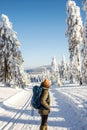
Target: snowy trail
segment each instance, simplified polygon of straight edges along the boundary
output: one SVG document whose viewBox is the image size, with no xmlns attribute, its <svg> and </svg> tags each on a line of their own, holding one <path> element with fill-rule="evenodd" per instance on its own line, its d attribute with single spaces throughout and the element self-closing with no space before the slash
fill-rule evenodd
<svg viewBox="0 0 87 130">
<path fill-rule="evenodd" d="M 48 128 L 50 128 L 50 130 L 52 129 L 53 130 L 53 129 L 56 130 L 83 130 L 83 126 L 80 124 L 82 124 L 79 118 L 79 117 L 70 104 L 67 103 L 67 100 L 66 102 L 64 96 L 57 91 L 57 88 L 52 88 L 51 91 L 51 101 L 52 99 L 51 106 L 51 112 L 49 116 L 49 126 L 52 126 Z"/>
<path fill-rule="evenodd" d="M 22 115 L 25 109 L 30 105 L 31 93 L 30 93 L 27 91 L 22 91 L 16 94 L 12 97 L 6 100 L 3 103 L 1 107 L 0 114 L 0 130 L 12 130 L 15 126 L 15 125 L 18 121 Z"/>
<path fill-rule="evenodd" d="M 50 92 L 51 100 L 51 111 L 49 115 L 48 122 L 48 130 L 83 130 L 82 125 L 80 124 L 82 124 L 77 113 L 75 113 L 73 108 L 68 104 L 60 93 L 59 94 L 56 88 L 54 89 L 52 88 Z M 34 111 L 34 115 L 32 118 L 31 113 L 31 109 L 30 107 L 26 109 L 30 110 L 29 111 L 27 118 L 25 117 L 25 121 L 27 119 L 27 121 L 21 129 L 22 130 L 39 130 L 40 122 L 40 117 L 37 111 L 35 109 Z"/>
<path fill-rule="evenodd" d="M 14 89 L 16 88 L 4 87 L 6 86 L 2 87 L 0 85 L 0 103 L 1 103 L 10 98 L 14 95 L 22 91 L 23 90 L 18 88 Z M 5 94 L 5 92 L 6 92 L 6 93 Z"/>
<path fill-rule="evenodd" d="M 30 101 L 32 93 L 32 86 L 31 88 L 30 86 L 29 91 L 22 91 L 19 93 L 15 95 L 6 101 L 5 101 L 1 107 L 0 114 L 0 130 L 39 130 L 40 122 L 40 116 L 36 110 L 33 111 L 31 107 L 30 106 Z M 51 103 L 51 111 L 49 115 L 48 122 L 48 130 L 87 130 L 85 129 L 84 129 L 81 122 L 79 117 L 72 107 L 67 101 L 64 95 L 61 93 L 60 92 L 59 88 L 55 87 L 51 87 L 50 91 Z"/>
</svg>

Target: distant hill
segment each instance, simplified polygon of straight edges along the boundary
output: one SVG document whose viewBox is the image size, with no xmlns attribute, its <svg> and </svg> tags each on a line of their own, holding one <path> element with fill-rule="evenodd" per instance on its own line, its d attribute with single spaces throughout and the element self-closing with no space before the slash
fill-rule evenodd
<svg viewBox="0 0 87 130">
<path fill-rule="evenodd" d="M 34 68 L 28 68 L 24 70 L 28 73 L 30 73 L 34 72 L 35 73 L 40 72 L 40 73 L 46 70 L 46 69 L 51 70 L 51 65 L 46 65 L 42 66 Z"/>
</svg>

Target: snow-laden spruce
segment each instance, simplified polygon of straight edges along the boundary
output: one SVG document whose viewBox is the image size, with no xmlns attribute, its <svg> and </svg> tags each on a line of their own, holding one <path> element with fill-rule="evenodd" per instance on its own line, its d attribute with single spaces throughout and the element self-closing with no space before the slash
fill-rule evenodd
<svg viewBox="0 0 87 130">
<path fill-rule="evenodd" d="M 82 76 L 84 84 L 87 84 L 87 0 L 84 0 L 83 3 L 83 10 L 85 11 L 86 15 L 85 24 L 84 22 L 83 31 L 83 42 L 82 55 L 83 59 L 82 60 Z"/>
<path fill-rule="evenodd" d="M 21 70 L 23 70 L 22 66 L 23 60 L 21 52 L 19 49 L 20 45 L 20 43 L 17 37 L 17 33 L 14 31 L 13 31 L 12 27 L 12 23 L 10 22 L 8 17 L 6 15 L 2 14 L 1 18 L 0 27 L 0 64 L 1 62 L 0 67 L 0 82 L 8 83 L 9 84 L 11 82 L 16 83 L 14 84 L 20 85 L 21 83 L 21 87 L 22 86 L 24 82 L 23 79 L 24 75 L 23 77 L 23 71 Z"/>
<path fill-rule="evenodd" d="M 59 70 L 57 62 L 55 55 L 52 59 L 51 66 L 52 70 L 51 68 L 51 78 L 52 84 L 56 84 L 60 85 Z"/>
<path fill-rule="evenodd" d="M 64 55 L 63 55 L 60 67 L 60 78 L 62 79 L 62 83 L 63 82 L 68 79 L 67 70 L 67 65 L 66 60 Z"/>
<path fill-rule="evenodd" d="M 68 0 L 67 5 L 67 28 L 66 35 L 68 38 L 69 45 L 70 59 L 70 71 L 71 69 L 70 76 L 71 82 L 74 82 L 74 80 L 78 81 L 80 79 L 81 75 L 81 71 L 80 58 L 80 51 L 79 46 L 80 48 L 80 44 L 82 41 L 82 22 L 80 14 L 80 9 L 73 0 Z"/>
</svg>

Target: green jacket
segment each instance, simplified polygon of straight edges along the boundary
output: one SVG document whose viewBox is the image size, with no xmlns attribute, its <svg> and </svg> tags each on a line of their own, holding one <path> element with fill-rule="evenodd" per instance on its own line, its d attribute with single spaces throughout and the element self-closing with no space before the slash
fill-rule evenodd
<svg viewBox="0 0 87 130">
<path fill-rule="evenodd" d="M 39 109 L 38 110 L 39 114 L 44 115 L 48 115 L 48 114 L 50 111 L 50 100 L 49 89 L 44 87 L 43 88 L 43 89 L 41 97 L 41 101 L 42 107 Z M 43 110 L 43 108 L 44 108 L 44 109 Z"/>
</svg>

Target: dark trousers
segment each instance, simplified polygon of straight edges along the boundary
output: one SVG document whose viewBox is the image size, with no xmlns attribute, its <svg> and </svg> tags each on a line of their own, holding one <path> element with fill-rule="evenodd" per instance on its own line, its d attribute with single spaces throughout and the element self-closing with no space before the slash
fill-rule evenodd
<svg viewBox="0 0 87 130">
<path fill-rule="evenodd" d="M 48 115 L 41 115 L 41 125 L 47 125 Z"/>
</svg>

